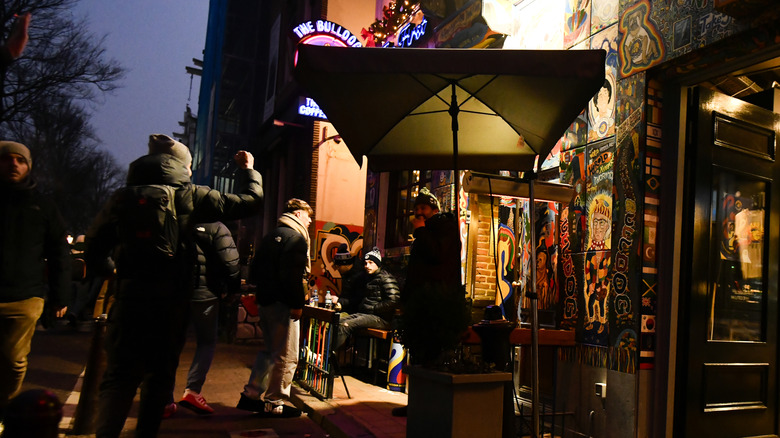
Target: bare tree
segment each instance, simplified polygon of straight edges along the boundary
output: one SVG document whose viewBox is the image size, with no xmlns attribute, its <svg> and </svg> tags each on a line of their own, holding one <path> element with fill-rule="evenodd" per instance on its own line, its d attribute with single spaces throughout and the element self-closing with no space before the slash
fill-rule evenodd
<svg viewBox="0 0 780 438">
<path fill-rule="evenodd" d="M 124 76 L 124 70 L 117 61 L 107 58 L 103 44 L 106 37 L 98 37 L 89 32 L 85 19 L 76 19 L 70 11 L 77 0 L 25 0 L 9 1 L 5 0 L 0 11 L 0 18 L 5 25 L 4 36 L 8 33 L 15 13 L 31 12 L 33 17 L 29 29 L 29 41 L 21 57 L 10 66 L 2 79 L 4 83 L 2 89 L 2 107 L 0 111 L 0 119 L 5 125 L 30 123 L 30 109 L 37 100 L 44 99 L 55 94 L 70 98 L 75 101 L 94 102 L 100 93 L 115 90 L 118 81 Z"/>
<path fill-rule="evenodd" d="M 14 15 L 30 11 L 32 18 L 29 31 L 29 41 L 21 56 L 4 71 L 0 71 L 0 138 L 12 139 L 26 144 L 33 154 L 33 175 L 40 189 L 54 198 L 73 233 L 82 233 L 112 191 L 124 182 L 124 174 L 108 152 L 99 148 L 100 142 L 89 123 L 92 109 L 102 95 L 115 89 L 125 72 L 118 62 L 108 57 L 103 46 L 105 37 L 97 37 L 90 32 L 85 19 L 77 19 L 70 10 L 78 0 L 4 0 L 0 6 L 0 28 L 5 38 L 10 30 Z"/>
<path fill-rule="evenodd" d="M 50 195 L 56 202 L 72 231 L 77 234 L 84 232 L 100 207 L 112 192 L 121 185 L 124 179 L 124 174 L 109 153 L 100 149 L 88 121 L 89 114 L 81 107 L 71 101 L 69 97 L 54 95 L 46 98 L 37 100 L 31 111 L 30 123 L 17 126 L 19 138 L 24 138 L 33 155 L 32 175 L 41 191 Z"/>
</svg>

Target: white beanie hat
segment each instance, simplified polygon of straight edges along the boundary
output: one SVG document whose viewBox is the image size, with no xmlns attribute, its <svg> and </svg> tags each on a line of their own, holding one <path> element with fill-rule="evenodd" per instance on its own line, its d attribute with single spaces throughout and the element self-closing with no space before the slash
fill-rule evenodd
<svg viewBox="0 0 780 438">
<path fill-rule="evenodd" d="M 382 262 L 382 259 L 381 254 L 378 248 L 374 247 L 371 251 L 366 254 L 364 258 L 366 260 L 372 260 L 377 266 L 381 266 Z"/>
</svg>

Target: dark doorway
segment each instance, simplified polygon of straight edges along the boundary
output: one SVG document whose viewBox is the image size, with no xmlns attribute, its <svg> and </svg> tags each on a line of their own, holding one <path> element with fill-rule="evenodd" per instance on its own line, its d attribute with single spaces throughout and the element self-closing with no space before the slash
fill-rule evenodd
<svg viewBox="0 0 780 438">
<path fill-rule="evenodd" d="M 780 116 L 772 111 L 702 87 L 689 89 L 686 119 L 685 224 L 680 233 L 683 251 L 681 265 L 680 310 L 677 333 L 679 342 L 675 400 L 675 437 L 716 436 L 721 437 L 776 436 L 778 429 L 777 355 L 778 271 L 780 244 L 780 166 L 777 162 L 776 150 Z"/>
</svg>

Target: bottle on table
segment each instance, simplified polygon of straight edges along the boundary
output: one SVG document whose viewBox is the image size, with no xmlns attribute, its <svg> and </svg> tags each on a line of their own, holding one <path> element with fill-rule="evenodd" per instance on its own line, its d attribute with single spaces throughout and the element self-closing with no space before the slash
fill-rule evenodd
<svg viewBox="0 0 780 438">
<path fill-rule="evenodd" d="M 313 307 L 318 307 L 319 301 L 319 293 L 318 288 L 315 283 L 315 285 L 310 289 L 310 298 L 309 305 Z"/>
<path fill-rule="evenodd" d="M 325 308 L 328 309 L 332 309 L 333 307 L 332 296 L 330 291 L 329 288 L 326 292 L 325 299 Z"/>
</svg>

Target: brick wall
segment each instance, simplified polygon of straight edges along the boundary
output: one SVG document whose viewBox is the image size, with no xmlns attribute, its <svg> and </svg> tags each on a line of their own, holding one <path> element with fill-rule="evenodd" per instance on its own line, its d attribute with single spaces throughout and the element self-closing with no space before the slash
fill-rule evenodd
<svg viewBox="0 0 780 438">
<path fill-rule="evenodd" d="M 472 211 L 471 231 L 477 235 L 471 239 L 468 257 L 470 264 L 471 283 L 473 287 L 472 318 L 475 322 L 482 319 L 485 307 L 495 303 L 496 291 L 496 270 L 494 254 L 495 243 L 494 238 L 491 234 L 491 220 L 498 221 L 498 204 L 494 202 L 492 218 L 491 213 L 490 197 L 485 196 L 471 195 Z M 492 230 L 495 236 L 496 229 L 494 226 Z"/>
</svg>

